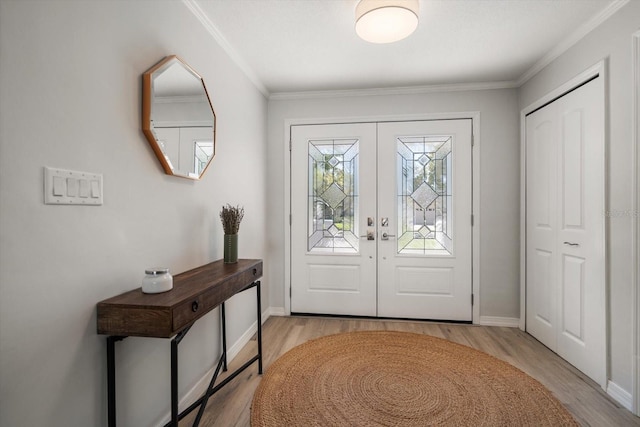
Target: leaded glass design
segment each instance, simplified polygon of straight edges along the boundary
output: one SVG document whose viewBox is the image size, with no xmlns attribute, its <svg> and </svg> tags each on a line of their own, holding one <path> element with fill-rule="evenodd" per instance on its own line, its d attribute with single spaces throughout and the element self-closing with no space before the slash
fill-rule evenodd
<svg viewBox="0 0 640 427">
<path fill-rule="evenodd" d="M 452 253 L 452 172 L 452 144 L 450 136 L 427 136 L 425 137 L 402 137 L 397 139 L 397 184 L 398 206 L 398 245 L 397 250 L 399 254 L 421 254 Z"/>
<path fill-rule="evenodd" d="M 308 231 L 308 252 L 357 253 L 359 249 L 358 224 L 358 177 L 359 147 L 358 140 L 313 140 L 308 143 L 309 161 L 308 214 L 309 218 Z"/>
</svg>

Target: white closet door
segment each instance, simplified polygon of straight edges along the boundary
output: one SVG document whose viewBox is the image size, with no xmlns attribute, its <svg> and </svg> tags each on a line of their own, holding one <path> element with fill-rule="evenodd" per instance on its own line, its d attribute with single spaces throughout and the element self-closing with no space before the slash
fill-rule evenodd
<svg viewBox="0 0 640 427">
<path fill-rule="evenodd" d="M 527 210 L 526 214 L 527 242 L 526 260 L 527 264 L 526 325 L 527 331 L 552 350 L 556 351 L 557 308 L 558 266 L 556 245 L 557 221 L 557 151 L 559 135 L 558 104 L 552 104 L 526 117 L 527 176 Z"/>
<path fill-rule="evenodd" d="M 526 117 L 527 157 L 527 331 L 539 340 L 604 387 L 606 383 L 606 317 L 605 234 L 605 198 L 604 101 L 603 78 L 599 77 Z"/>
</svg>

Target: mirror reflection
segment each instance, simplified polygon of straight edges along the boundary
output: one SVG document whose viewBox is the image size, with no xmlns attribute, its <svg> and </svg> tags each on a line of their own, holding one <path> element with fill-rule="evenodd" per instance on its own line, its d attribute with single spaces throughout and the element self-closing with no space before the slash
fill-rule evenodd
<svg viewBox="0 0 640 427">
<path fill-rule="evenodd" d="M 176 56 L 169 56 L 143 74 L 143 130 L 167 174 L 193 179 L 200 179 L 215 155 L 215 138 L 216 118 L 203 79 L 190 67 Z"/>
</svg>

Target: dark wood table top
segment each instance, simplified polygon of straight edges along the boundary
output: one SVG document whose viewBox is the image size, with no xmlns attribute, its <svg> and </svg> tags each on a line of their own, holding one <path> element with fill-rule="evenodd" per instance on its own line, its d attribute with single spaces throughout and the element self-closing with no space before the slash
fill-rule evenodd
<svg viewBox="0 0 640 427">
<path fill-rule="evenodd" d="M 144 294 L 140 287 L 97 303 L 98 314 L 97 319 L 98 333 L 108 335 L 167 337 L 172 336 L 240 291 L 262 276 L 262 260 L 254 259 L 240 259 L 237 263 L 225 264 L 219 260 L 173 276 L 173 290 L 155 294 Z"/>
</svg>

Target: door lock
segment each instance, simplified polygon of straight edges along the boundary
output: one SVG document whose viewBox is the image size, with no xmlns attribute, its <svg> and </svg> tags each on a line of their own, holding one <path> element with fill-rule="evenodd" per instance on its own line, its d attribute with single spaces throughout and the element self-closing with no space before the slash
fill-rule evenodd
<svg viewBox="0 0 640 427">
<path fill-rule="evenodd" d="M 371 241 L 375 240 L 375 236 L 374 231 L 368 230 L 366 235 L 359 236 L 362 238 L 366 237 L 368 241 L 369 240 Z"/>
</svg>

